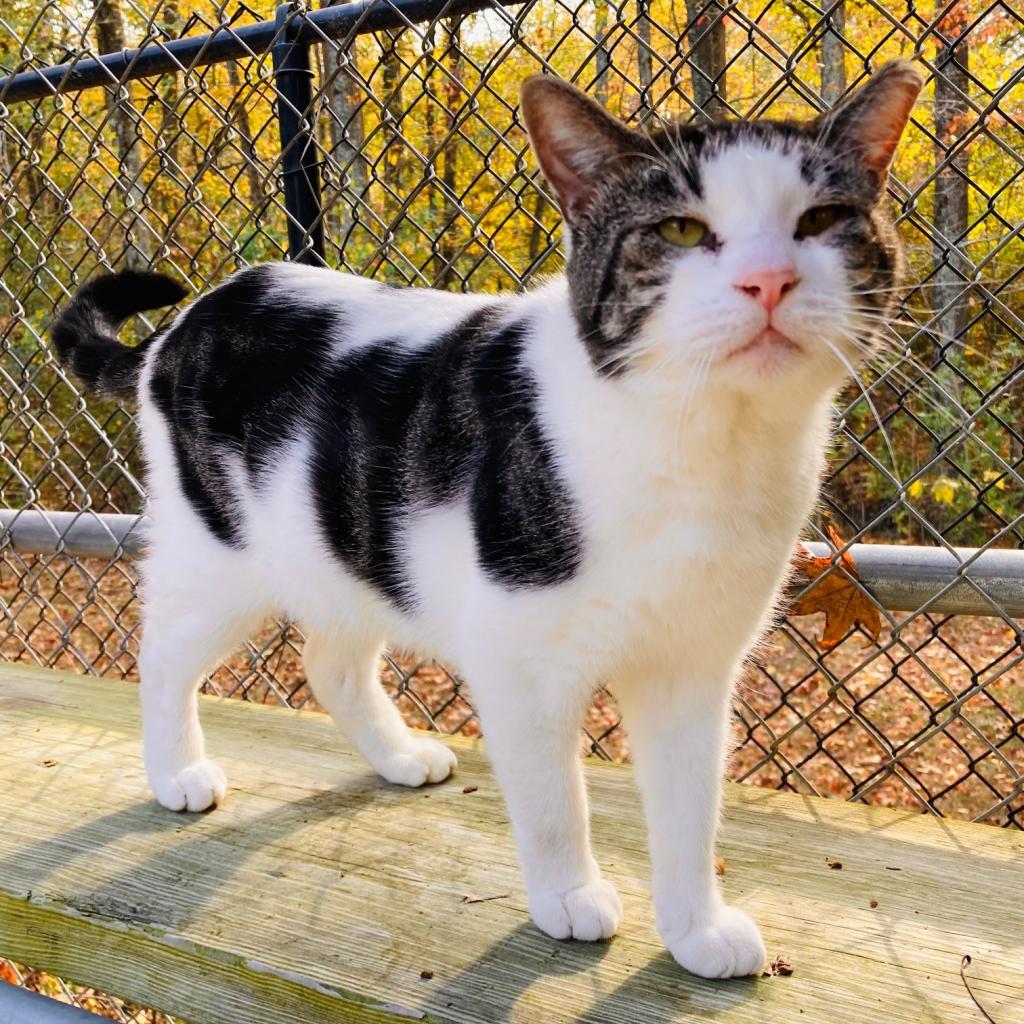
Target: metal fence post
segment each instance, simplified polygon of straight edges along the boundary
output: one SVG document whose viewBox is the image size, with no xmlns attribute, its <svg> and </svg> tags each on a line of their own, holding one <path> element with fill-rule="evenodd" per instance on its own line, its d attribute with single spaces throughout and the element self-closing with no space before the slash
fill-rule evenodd
<svg viewBox="0 0 1024 1024">
<path fill-rule="evenodd" d="M 320 167 L 317 151 L 312 105 L 312 72 L 308 43 L 295 42 L 294 35 L 296 5 L 284 2 L 276 11 L 277 40 L 272 51 L 272 56 L 277 96 L 277 109 L 282 160 L 284 201 L 288 220 L 288 251 L 291 261 L 320 266 L 326 266 L 321 195 Z"/>
</svg>

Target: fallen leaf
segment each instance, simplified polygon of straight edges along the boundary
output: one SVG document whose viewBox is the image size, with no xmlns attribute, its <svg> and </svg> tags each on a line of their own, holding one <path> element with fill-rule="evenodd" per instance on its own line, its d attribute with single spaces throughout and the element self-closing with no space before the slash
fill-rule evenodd
<svg viewBox="0 0 1024 1024">
<path fill-rule="evenodd" d="M 824 612 L 826 617 L 825 626 L 820 642 L 823 649 L 833 649 L 858 623 L 874 639 L 878 638 L 882 626 L 878 608 L 857 584 L 858 574 L 854 560 L 849 551 L 841 553 L 837 567 L 832 557 L 813 557 L 802 545 L 798 545 L 795 561 L 797 571 L 814 583 L 791 609 L 790 614 L 803 615 Z M 826 528 L 831 541 L 837 549 L 841 549 L 845 543 L 834 527 L 829 524 Z"/>
<path fill-rule="evenodd" d="M 462 897 L 463 904 L 471 904 L 507 898 L 510 896 L 510 892 L 496 895 L 482 897 L 472 894 L 467 894 Z"/>
<path fill-rule="evenodd" d="M 786 956 L 781 954 L 769 962 L 767 969 L 762 972 L 762 976 L 789 976 L 793 974 L 793 968 L 790 962 Z"/>
<path fill-rule="evenodd" d="M 716 855 L 714 859 L 714 866 L 716 875 L 723 876 L 726 872 L 726 865 L 723 857 Z"/>
</svg>

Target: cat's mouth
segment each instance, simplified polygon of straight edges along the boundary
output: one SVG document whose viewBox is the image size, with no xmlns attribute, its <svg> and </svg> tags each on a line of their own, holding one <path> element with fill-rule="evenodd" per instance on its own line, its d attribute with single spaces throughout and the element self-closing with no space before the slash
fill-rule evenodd
<svg viewBox="0 0 1024 1024">
<path fill-rule="evenodd" d="M 745 343 L 729 352 L 726 358 L 726 362 L 748 354 L 759 353 L 779 355 L 785 352 L 802 352 L 801 348 L 796 342 L 773 327 L 769 326 L 761 330 Z"/>
</svg>

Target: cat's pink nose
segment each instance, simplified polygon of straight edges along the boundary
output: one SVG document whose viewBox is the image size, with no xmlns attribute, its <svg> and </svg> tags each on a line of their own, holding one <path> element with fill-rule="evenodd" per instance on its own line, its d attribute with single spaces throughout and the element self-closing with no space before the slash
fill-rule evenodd
<svg viewBox="0 0 1024 1024">
<path fill-rule="evenodd" d="M 749 295 L 761 304 L 769 314 L 778 306 L 784 296 L 798 284 L 799 278 L 793 266 L 780 269 L 754 271 L 746 274 L 734 282 L 734 286 L 739 290 Z"/>
</svg>

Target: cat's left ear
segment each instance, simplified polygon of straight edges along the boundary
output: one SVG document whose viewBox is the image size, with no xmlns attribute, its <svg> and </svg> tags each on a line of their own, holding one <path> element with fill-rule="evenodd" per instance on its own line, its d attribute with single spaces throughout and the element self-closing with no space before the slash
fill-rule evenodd
<svg viewBox="0 0 1024 1024">
<path fill-rule="evenodd" d="M 521 109 L 532 147 L 545 177 L 555 191 L 565 220 L 572 225 L 592 200 L 601 177 L 616 165 L 644 150 L 643 137 L 628 128 L 576 87 L 552 76 L 536 75 L 526 80 L 521 87 Z"/>
<path fill-rule="evenodd" d="M 831 147 L 858 154 L 862 165 L 877 176 L 879 183 L 883 182 L 924 80 L 921 74 L 909 61 L 896 60 L 883 65 L 865 85 L 817 121 L 822 137 Z"/>
</svg>

